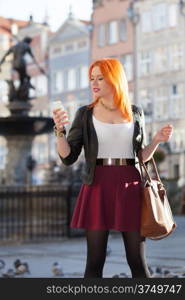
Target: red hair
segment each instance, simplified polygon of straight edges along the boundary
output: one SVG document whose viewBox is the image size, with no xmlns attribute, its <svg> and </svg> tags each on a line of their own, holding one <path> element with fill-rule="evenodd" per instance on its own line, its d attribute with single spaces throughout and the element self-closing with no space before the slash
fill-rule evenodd
<svg viewBox="0 0 185 300">
<path fill-rule="evenodd" d="M 110 85 L 113 89 L 114 97 L 113 96 L 115 106 L 120 110 L 124 118 L 125 119 L 129 121 L 129 122 L 133 120 L 131 104 L 128 93 L 128 83 L 123 66 L 120 61 L 114 58 L 102 58 L 104 59 L 97 60 L 92 63 L 89 68 L 89 81 L 91 78 L 92 69 L 96 66 L 97 66 L 99 67 L 105 79 Z M 98 98 L 88 105 L 89 109 L 90 108 L 94 107 L 99 100 L 99 98 Z"/>
</svg>

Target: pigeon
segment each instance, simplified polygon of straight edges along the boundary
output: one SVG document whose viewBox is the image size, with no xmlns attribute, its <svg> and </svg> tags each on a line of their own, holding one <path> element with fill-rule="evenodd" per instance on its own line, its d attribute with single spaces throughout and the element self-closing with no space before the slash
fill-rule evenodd
<svg viewBox="0 0 185 300">
<path fill-rule="evenodd" d="M 163 278 L 162 268 L 160 267 L 156 267 L 156 270 L 153 272 L 152 277 L 153 278 Z"/>
<path fill-rule="evenodd" d="M 168 272 L 170 273 L 166 274 L 165 278 L 178 278 L 180 277 L 176 274 L 172 272 Z"/>
<path fill-rule="evenodd" d="M 148 268 L 148 269 L 151 275 L 153 275 L 154 271 L 153 270 L 149 265 Z"/>
<path fill-rule="evenodd" d="M 125 273 L 121 273 L 120 272 L 119 277 L 128 278 L 128 275 Z"/>
<path fill-rule="evenodd" d="M 15 259 L 14 265 L 16 270 L 15 274 L 18 275 L 20 275 L 26 273 L 30 273 L 28 264 L 25 262 L 24 263 L 22 262 L 18 259 L 16 261 Z"/>
<path fill-rule="evenodd" d="M 2 277 L 7 278 L 14 278 L 15 276 L 14 270 L 12 269 L 8 269 L 8 271 L 7 272 L 2 274 Z"/>
<path fill-rule="evenodd" d="M 3 270 L 5 266 L 5 262 L 2 260 L 0 260 L 0 275 L 2 275 L 2 270 Z"/>
<path fill-rule="evenodd" d="M 119 276 L 120 275 L 116 274 L 111 277 L 113 278 L 119 278 Z"/>
<path fill-rule="evenodd" d="M 5 262 L 4 261 L 0 259 L 0 270 L 2 270 L 5 266 Z"/>
<path fill-rule="evenodd" d="M 164 270 L 163 275 L 164 273 L 165 278 L 169 273 L 170 275 L 170 271 L 168 270 Z"/>
<path fill-rule="evenodd" d="M 56 276 L 63 276 L 64 274 L 62 270 L 61 266 L 58 262 L 54 262 L 52 266 L 52 271 L 55 277 Z"/>
<path fill-rule="evenodd" d="M 156 267 L 156 273 L 162 274 L 162 268 L 160 267 Z"/>
</svg>

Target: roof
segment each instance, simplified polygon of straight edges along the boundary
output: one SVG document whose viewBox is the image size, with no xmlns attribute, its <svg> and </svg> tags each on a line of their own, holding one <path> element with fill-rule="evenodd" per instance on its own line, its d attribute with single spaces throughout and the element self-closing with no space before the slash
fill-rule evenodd
<svg viewBox="0 0 185 300">
<path fill-rule="evenodd" d="M 69 29 L 70 27 L 74 29 L 72 30 L 75 30 L 75 36 L 77 32 L 81 33 L 88 34 L 89 31 L 88 26 L 92 23 L 89 21 L 77 19 L 73 17 L 70 18 L 67 18 L 64 22 L 58 29 L 55 33 L 51 35 L 51 37 L 50 41 L 54 41 L 57 37 L 65 32 L 65 37 L 63 37 L 63 40 L 68 40 L 68 37 L 66 37 L 66 31 L 67 27 Z M 71 35 L 69 39 L 72 37 Z"/>
<path fill-rule="evenodd" d="M 0 16 L 0 32 L 2 33 L 11 34 L 11 28 L 12 24 L 16 24 L 18 27 L 19 28 L 25 27 L 29 22 L 30 21 L 19 20 L 11 18 L 7 18 Z"/>
<path fill-rule="evenodd" d="M 91 21 L 89 20 L 82 20 L 80 19 L 79 21 L 85 24 L 86 25 L 92 24 L 91 23 Z"/>
</svg>

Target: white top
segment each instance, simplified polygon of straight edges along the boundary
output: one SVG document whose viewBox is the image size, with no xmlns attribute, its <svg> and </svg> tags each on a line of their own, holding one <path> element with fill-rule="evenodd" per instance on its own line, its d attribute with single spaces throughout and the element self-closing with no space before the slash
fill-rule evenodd
<svg viewBox="0 0 185 300">
<path fill-rule="evenodd" d="M 114 124 L 104 122 L 97 120 L 92 114 L 93 118 L 93 122 L 96 132 L 98 140 L 98 154 L 97 158 L 134 158 L 132 141 L 134 128 L 134 123 L 132 122 L 126 122 Z"/>
</svg>

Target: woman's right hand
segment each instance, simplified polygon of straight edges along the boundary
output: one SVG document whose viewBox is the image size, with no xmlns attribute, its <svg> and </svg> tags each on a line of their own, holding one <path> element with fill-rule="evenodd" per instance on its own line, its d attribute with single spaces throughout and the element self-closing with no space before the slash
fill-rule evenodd
<svg viewBox="0 0 185 300">
<path fill-rule="evenodd" d="M 53 119 L 57 129 L 59 130 L 63 129 L 64 125 L 69 123 L 69 117 L 66 111 L 61 109 L 56 109 L 54 110 L 53 111 Z"/>
</svg>

